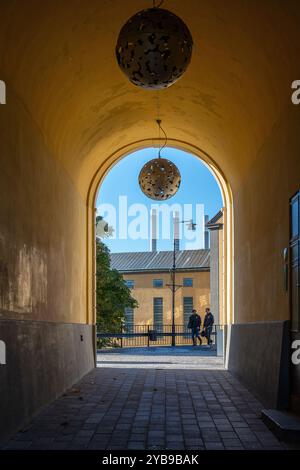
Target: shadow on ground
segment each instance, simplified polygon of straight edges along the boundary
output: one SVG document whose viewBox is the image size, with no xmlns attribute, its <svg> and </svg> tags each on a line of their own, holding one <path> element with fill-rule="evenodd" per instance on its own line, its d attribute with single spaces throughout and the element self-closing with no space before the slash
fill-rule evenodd
<svg viewBox="0 0 300 470">
<path fill-rule="evenodd" d="M 260 417 L 262 405 L 240 382 L 227 371 L 223 369 L 214 370 L 210 369 L 195 370 L 182 368 L 169 369 L 148 367 L 131 367 L 123 368 L 109 366 L 95 369 L 40 414 L 25 428 L 3 445 L 4 449 L 73 449 L 123 450 L 127 449 L 172 450 L 274 449 L 282 449 L 282 445 L 266 427 Z"/>
</svg>

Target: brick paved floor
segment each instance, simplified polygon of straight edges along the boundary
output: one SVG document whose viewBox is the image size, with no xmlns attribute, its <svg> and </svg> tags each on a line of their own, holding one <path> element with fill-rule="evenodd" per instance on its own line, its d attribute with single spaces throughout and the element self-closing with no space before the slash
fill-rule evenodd
<svg viewBox="0 0 300 470">
<path fill-rule="evenodd" d="M 189 348 L 176 349 L 176 353 L 170 348 L 153 348 L 152 351 L 106 353 L 99 355 L 99 367 L 87 375 L 78 383 L 41 413 L 27 428 L 22 430 L 2 447 L 8 449 L 166 449 L 176 450 L 193 449 L 281 449 L 281 445 L 260 419 L 261 404 L 228 372 L 223 369 L 221 360 L 208 351 Z"/>
</svg>

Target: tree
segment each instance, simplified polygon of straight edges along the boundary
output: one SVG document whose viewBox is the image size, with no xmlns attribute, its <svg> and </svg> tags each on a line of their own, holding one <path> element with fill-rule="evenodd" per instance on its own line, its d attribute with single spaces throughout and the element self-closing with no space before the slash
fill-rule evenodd
<svg viewBox="0 0 300 470">
<path fill-rule="evenodd" d="M 96 300 L 97 322 L 99 326 L 99 331 L 104 332 L 120 332 L 121 328 L 125 321 L 125 307 L 137 308 L 138 302 L 132 297 L 130 289 L 126 285 L 122 276 L 116 269 L 111 269 L 110 262 L 110 252 L 107 246 L 97 237 L 96 244 Z M 112 344 L 110 341 L 100 341 L 97 345 Z"/>
</svg>

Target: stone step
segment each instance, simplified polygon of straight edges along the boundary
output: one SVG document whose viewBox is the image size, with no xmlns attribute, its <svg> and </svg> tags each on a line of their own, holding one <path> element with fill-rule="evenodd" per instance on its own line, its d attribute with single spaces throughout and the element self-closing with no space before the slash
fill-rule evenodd
<svg viewBox="0 0 300 470">
<path fill-rule="evenodd" d="M 300 442 L 300 419 L 296 416 L 291 413 L 286 412 L 273 409 L 262 409 L 262 419 L 269 429 L 281 440 L 288 442 Z"/>
</svg>

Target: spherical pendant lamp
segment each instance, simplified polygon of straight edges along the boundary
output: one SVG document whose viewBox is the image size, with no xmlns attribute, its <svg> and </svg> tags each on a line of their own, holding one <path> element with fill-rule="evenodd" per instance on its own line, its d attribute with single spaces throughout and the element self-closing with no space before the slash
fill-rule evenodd
<svg viewBox="0 0 300 470">
<path fill-rule="evenodd" d="M 177 192 L 180 186 L 181 180 L 181 175 L 176 165 L 169 160 L 161 157 L 161 151 L 167 146 L 167 136 L 161 125 L 161 119 L 157 119 L 156 122 L 158 125 L 159 131 L 162 131 L 165 137 L 165 141 L 162 147 L 159 148 L 158 154 L 158 158 L 155 158 L 146 163 L 141 170 L 139 176 L 139 184 L 142 191 L 149 198 L 156 200 L 166 200 L 174 196 Z"/>
<path fill-rule="evenodd" d="M 139 175 L 139 185 L 144 194 L 148 197 L 155 200 L 166 200 L 174 196 L 180 187 L 181 177 L 178 169 L 174 163 L 164 158 L 159 157 L 151 160 L 144 165 Z"/>
<path fill-rule="evenodd" d="M 148 89 L 160 89 L 168 87 L 177 81 L 187 69 L 191 59 L 193 43 L 192 37 L 186 25 L 178 16 L 167 10 L 155 7 L 138 12 L 130 18 L 122 28 L 117 41 L 116 50 L 116 55 L 118 63 L 121 69 L 134 85 Z"/>
</svg>

